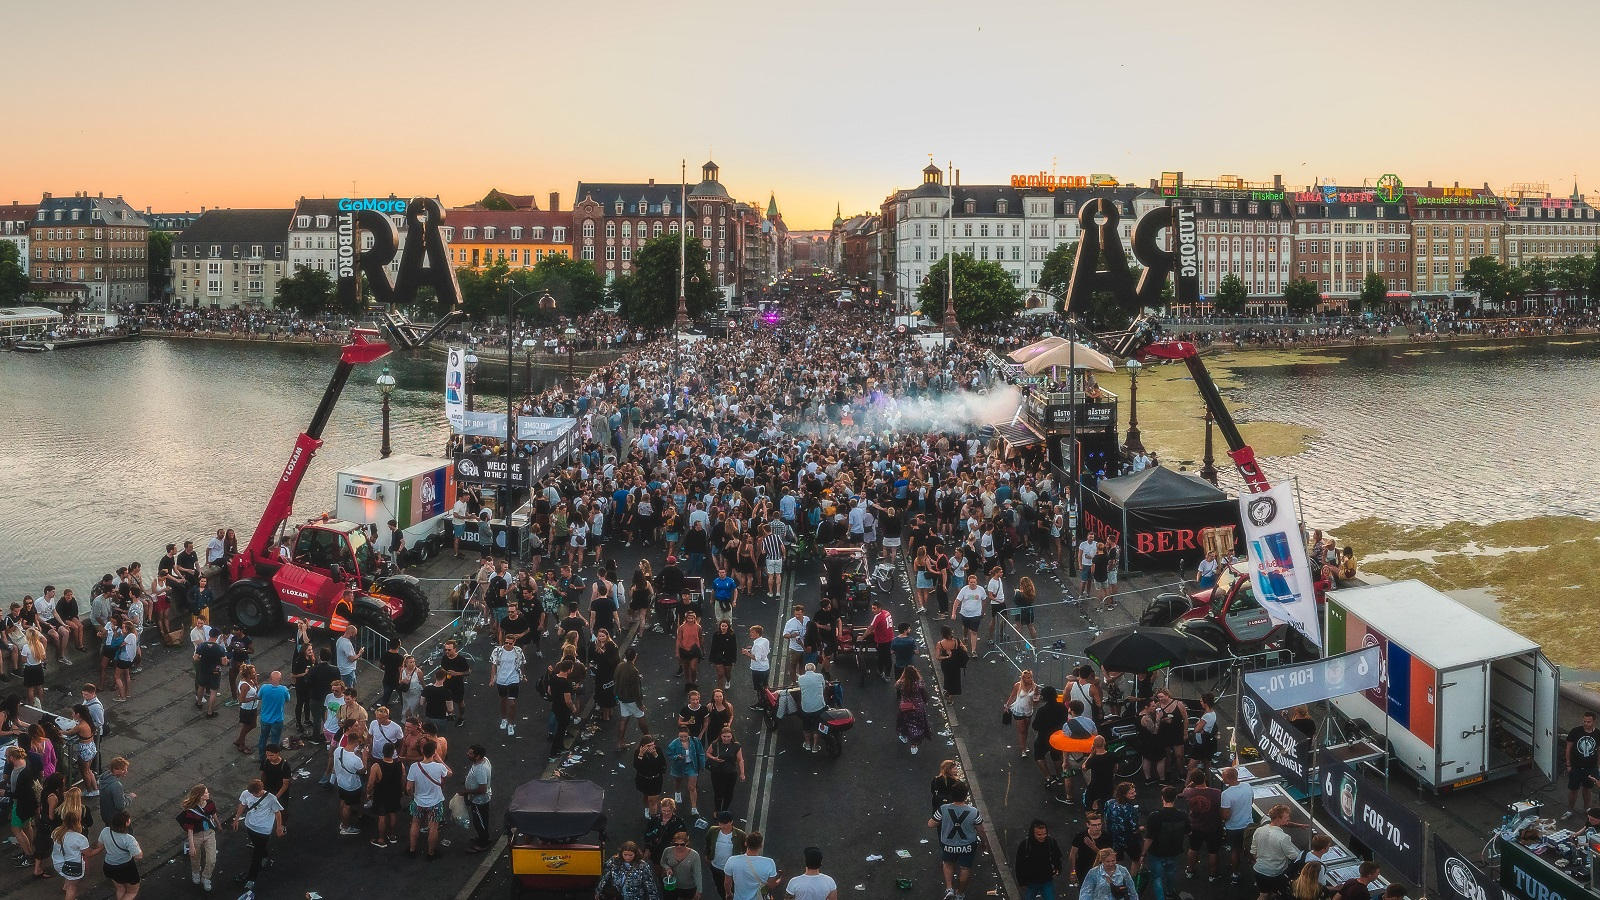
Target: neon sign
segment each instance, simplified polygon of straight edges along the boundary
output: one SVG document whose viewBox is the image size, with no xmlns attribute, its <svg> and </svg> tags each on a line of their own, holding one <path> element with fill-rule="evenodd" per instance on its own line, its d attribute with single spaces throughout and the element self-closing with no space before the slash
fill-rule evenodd
<svg viewBox="0 0 1600 900">
<path fill-rule="evenodd" d="M 1403 184 L 1396 174 L 1385 174 L 1378 181 L 1376 187 L 1376 194 L 1385 202 L 1393 203 L 1399 201 L 1403 195 Z"/>
<path fill-rule="evenodd" d="M 343 198 L 338 201 L 337 208 L 342 212 L 369 210 L 385 213 L 404 213 L 407 208 L 407 201 L 398 199 L 387 199 L 367 198 L 359 199 Z"/>
<path fill-rule="evenodd" d="M 1481 205 L 1488 206 L 1497 204 L 1496 198 L 1485 196 L 1472 196 L 1449 195 L 1445 196 L 1419 196 L 1415 198 L 1417 205 Z M 1465 189 L 1445 189 L 1449 190 L 1467 190 Z"/>
<path fill-rule="evenodd" d="M 1331 186 L 1325 186 L 1321 191 L 1306 191 L 1296 192 L 1290 195 L 1294 202 L 1301 203 L 1373 203 L 1379 198 L 1373 191 L 1340 191 L 1336 188 Z"/>
<path fill-rule="evenodd" d="M 1258 201 L 1269 202 L 1284 201 L 1286 196 L 1284 192 L 1262 191 L 1251 191 L 1250 196 L 1250 201 Z"/>
<path fill-rule="evenodd" d="M 1035 174 L 1014 174 L 1010 176 L 1010 186 L 1022 188 L 1043 188 L 1048 189 L 1069 188 L 1116 187 L 1119 183 L 1114 177 L 1105 174 L 1083 175 L 1054 175 L 1042 172 Z"/>
</svg>

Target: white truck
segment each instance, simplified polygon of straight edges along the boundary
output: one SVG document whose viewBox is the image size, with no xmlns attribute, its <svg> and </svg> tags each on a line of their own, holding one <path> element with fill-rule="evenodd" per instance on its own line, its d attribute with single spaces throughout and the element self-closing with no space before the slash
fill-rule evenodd
<svg viewBox="0 0 1600 900">
<path fill-rule="evenodd" d="M 1334 698 L 1333 703 L 1344 717 L 1364 720 L 1371 730 L 1386 737 L 1394 758 L 1427 789 L 1444 792 L 1532 768 L 1553 779 L 1562 738 L 1557 729 L 1560 672 L 1538 645 L 1419 581 L 1409 580 L 1329 591 L 1325 614 L 1325 650 L 1329 656 L 1374 645 L 1382 648 L 1385 685 L 1376 690 Z"/>
<path fill-rule="evenodd" d="M 456 491 L 452 460 L 401 453 L 338 472 L 336 483 L 335 516 L 339 519 L 365 525 L 377 548 L 386 553 L 391 546 L 391 519 L 403 534 L 408 563 L 424 561 L 450 545 L 452 534 L 450 511 Z"/>
</svg>

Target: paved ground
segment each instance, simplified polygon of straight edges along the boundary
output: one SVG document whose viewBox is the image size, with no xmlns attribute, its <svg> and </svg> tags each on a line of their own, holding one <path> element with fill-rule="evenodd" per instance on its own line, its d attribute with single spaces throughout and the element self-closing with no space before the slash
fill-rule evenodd
<svg viewBox="0 0 1600 900">
<path fill-rule="evenodd" d="M 1098 628 L 1132 623 L 1145 597 L 1125 593 L 1117 611 L 1087 613 L 1060 602 L 1060 587 L 1043 575 L 1036 658 L 1017 639 L 1001 654 L 986 643 L 967 670 L 965 692 L 951 703 L 954 728 L 936 720 L 940 735 L 916 757 L 895 740 L 894 701 L 889 685 L 870 678 L 861 686 L 849 661 L 838 664 L 857 723 L 839 760 L 802 753 L 797 722 L 786 721 L 764 740 L 743 666 L 732 675 L 736 730 L 745 749 L 750 780 L 741 786 L 733 807 L 744 828 L 752 824 L 768 834 L 770 851 L 787 875 L 799 871 L 803 847 L 822 846 L 843 896 L 900 897 L 894 881 L 909 878 L 912 898 L 941 894 L 933 830 L 926 828 L 928 785 L 941 759 L 958 751 L 979 792 L 980 807 L 993 826 L 994 845 L 1008 856 L 1035 815 L 1049 822 L 1064 845 L 1081 826 L 1077 810 L 1051 802 L 1032 761 L 1020 758 L 1012 730 L 998 724 L 999 708 L 1020 664 L 1032 664 L 1045 684 L 1055 684 Z M 186 652 L 153 646 L 129 704 L 108 704 L 115 733 L 102 750 L 134 761 L 128 787 L 138 794 L 134 832 L 145 848 L 146 897 L 196 896 L 173 822 L 178 798 L 195 782 L 208 783 L 231 811 L 232 800 L 255 773 L 254 759 L 232 750 L 233 710 L 207 721 L 186 702 L 191 686 Z M 315 785 L 325 757 L 320 747 L 290 753 L 296 768 L 312 773 L 291 787 L 287 836 L 277 847 L 278 864 L 261 879 L 258 897 L 284 897 L 405 896 L 413 898 L 502 897 L 508 892 L 505 858 L 465 854 L 466 832 L 448 828 L 449 846 L 434 863 L 403 858 L 400 848 L 377 850 L 362 837 L 337 836 L 335 796 Z M 451 731 L 451 764 L 461 772 L 468 743 L 485 743 L 495 766 L 495 823 L 516 785 L 545 774 L 544 702 L 524 697 L 516 739 L 495 729 L 494 700 L 482 669 L 474 672 L 467 725 Z M 1439 798 L 1419 794 L 1403 775 L 1392 779 L 1391 793 L 1419 810 L 1438 832 L 1461 849 L 1479 847 L 1508 801 L 1533 796 L 1559 807 L 1565 799 L 1540 776 L 1532 773 Z M 606 785 L 613 841 L 639 837 L 644 824 L 627 757 L 617 755 L 609 729 L 590 743 L 564 773 Z M 672 673 L 669 637 L 647 633 L 639 640 L 653 731 L 664 731 L 684 692 Z M 814 566 L 786 578 L 786 600 L 741 602 L 737 630 L 758 622 L 776 634 L 789 597 L 814 606 L 819 586 Z M 466 562 L 439 559 L 423 570 L 437 612 L 419 639 L 451 624 L 442 599 Z M 50 707 L 65 711 L 75 699 L 76 685 L 93 676 L 92 659 L 79 655 L 75 666 L 50 665 Z M 231 879 L 247 862 L 244 840 L 229 832 L 223 841 L 216 896 L 238 896 Z M 0 896 L 54 897 L 59 885 L 36 885 L 24 870 L 0 869 Z M 264 670 L 288 665 L 287 634 L 259 640 L 257 657 Z M 982 856 L 970 898 L 1003 887 L 993 856 Z M 1180 884 L 1201 897 L 1227 896 L 1226 885 Z M 92 876 L 86 898 L 112 896 L 104 880 Z M 1180 698 L 1193 698 L 1210 685 L 1175 682 Z M 893 599 L 897 620 L 910 614 L 903 588 Z M 1153 589 L 1162 579 L 1141 578 L 1126 587 Z M 1576 709 L 1563 703 L 1562 725 L 1576 722 Z M 370 694 L 377 682 L 375 670 L 362 682 Z M 633 555 L 624 555 L 622 569 L 631 572 Z M 929 674 L 937 669 L 924 658 L 919 663 Z M 940 624 L 924 618 L 924 631 Z M 1018 574 L 1034 570 L 1027 559 Z M 1049 649 L 1059 636 L 1062 652 Z"/>
</svg>

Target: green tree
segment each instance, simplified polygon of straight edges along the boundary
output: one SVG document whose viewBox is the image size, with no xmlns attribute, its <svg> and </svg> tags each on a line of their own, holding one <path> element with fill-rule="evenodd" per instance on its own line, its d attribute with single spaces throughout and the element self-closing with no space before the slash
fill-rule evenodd
<svg viewBox="0 0 1600 900">
<path fill-rule="evenodd" d="M 526 279 L 520 279 L 519 289 L 533 292 L 537 298 L 547 292 L 556 302 L 556 313 L 572 318 L 591 312 L 600 305 L 604 297 L 605 285 L 591 263 L 558 255 L 547 256 L 526 273 Z"/>
<path fill-rule="evenodd" d="M 648 328 L 666 327 L 675 321 L 678 302 L 680 266 L 680 245 L 678 236 L 665 234 L 648 241 L 635 255 L 635 273 L 629 286 L 613 294 L 621 305 L 622 315 L 631 323 Z M 706 267 L 706 252 L 698 238 L 688 237 L 684 251 L 684 287 L 688 312 L 691 318 L 701 318 L 716 308 L 718 292 Z"/>
<path fill-rule="evenodd" d="M 276 307 L 293 309 L 301 318 L 312 318 L 326 311 L 332 303 L 335 286 L 328 272 L 303 266 L 297 268 L 293 275 L 281 280 L 278 285 L 275 303 Z"/>
<path fill-rule="evenodd" d="M 1552 277 L 1555 288 L 1575 299 L 1583 298 L 1590 278 L 1593 262 L 1591 258 L 1579 255 L 1572 255 L 1557 260 L 1553 266 Z"/>
<path fill-rule="evenodd" d="M 1387 303 L 1388 284 L 1382 275 L 1376 272 L 1369 272 L 1365 277 L 1362 288 L 1359 294 L 1349 306 L 1349 312 L 1358 313 L 1363 310 L 1382 311 Z"/>
<path fill-rule="evenodd" d="M 1061 244 L 1047 254 L 1040 270 L 1038 288 L 1059 297 L 1065 298 L 1071 280 L 1077 247 L 1077 241 L 1069 244 Z"/>
<path fill-rule="evenodd" d="M 1479 295 L 1480 303 L 1491 303 L 1497 306 L 1503 305 L 1510 299 L 1514 285 L 1510 270 L 1493 257 L 1487 256 L 1479 256 L 1470 259 L 1462 278 L 1462 286 L 1465 290 L 1475 292 Z"/>
<path fill-rule="evenodd" d="M 461 293 L 463 310 L 469 317 L 484 322 L 492 316 L 503 315 L 505 300 L 504 288 L 510 283 L 510 268 L 504 259 L 497 259 L 481 269 L 463 268 L 457 270 L 457 279 Z"/>
<path fill-rule="evenodd" d="M 1589 261 L 1585 295 L 1590 302 L 1600 299 L 1600 249 L 1597 249 Z"/>
<path fill-rule="evenodd" d="M 1126 329 L 1133 316 L 1132 312 L 1123 306 L 1115 294 L 1107 291 L 1098 291 L 1091 294 L 1087 308 L 1077 311 L 1079 321 L 1086 330 L 1093 332 L 1120 331 Z"/>
<path fill-rule="evenodd" d="M 936 322 L 942 320 L 947 290 L 946 282 L 953 258 L 955 267 L 954 302 L 958 325 L 965 327 L 982 325 L 1012 317 L 1023 307 L 1021 293 L 1004 268 L 992 261 L 979 261 L 968 253 L 946 257 L 932 266 L 926 283 L 919 288 L 918 297 L 922 315 Z"/>
<path fill-rule="evenodd" d="M 20 252 L 16 244 L 9 241 L 0 241 L 0 306 L 9 306 L 18 305 L 31 294 L 29 278 L 22 271 Z"/>
<path fill-rule="evenodd" d="M 1554 290 L 1556 282 L 1555 269 L 1548 260 L 1541 258 L 1534 258 L 1516 268 L 1526 292 L 1538 295 L 1545 295 Z"/>
<path fill-rule="evenodd" d="M 1214 308 L 1218 311 L 1230 315 L 1239 315 L 1244 311 L 1248 296 L 1248 290 L 1242 280 L 1236 275 L 1231 273 L 1224 276 L 1219 285 L 1218 291 L 1211 297 Z"/>
<path fill-rule="evenodd" d="M 480 205 L 489 210 L 506 211 L 513 211 L 514 207 L 509 201 L 497 193 L 491 191 L 480 201 Z"/>
<path fill-rule="evenodd" d="M 1290 281 L 1284 288 L 1283 297 L 1288 311 L 1293 314 L 1301 315 L 1313 312 L 1321 302 L 1321 296 L 1319 290 L 1313 282 L 1304 278 L 1297 278 Z"/>
<path fill-rule="evenodd" d="M 154 299 L 163 294 L 165 288 L 170 287 L 171 283 L 170 273 L 173 236 L 170 232 L 152 230 L 148 233 L 147 244 L 147 253 L 150 288 L 150 297 Z"/>
</svg>

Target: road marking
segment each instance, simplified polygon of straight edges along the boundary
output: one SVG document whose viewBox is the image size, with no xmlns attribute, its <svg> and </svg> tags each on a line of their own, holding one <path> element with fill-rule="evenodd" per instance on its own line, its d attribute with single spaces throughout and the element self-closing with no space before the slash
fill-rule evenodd
<svg viewBox="0 0 1600 900">
<path fill-rule="evenodd" d="M 764 831 L 766 815 L 770 801 L 777 751 L 777 729 L 768 730 L 764 713 L 758 719 L 759 734 L 756 758 L 757 776 L 751 780 L 752 785 L 746 819 L 747 831 Z M 768 685 L 775 691 L 780 689 L 787 671 L 788 643 L 782 636 L 782 626 L 791 607 L 795 582 L 794 573 L 786 571 L 776 624 L 772 630 L 774 651 L 771 656 Z"/>
</svg>

